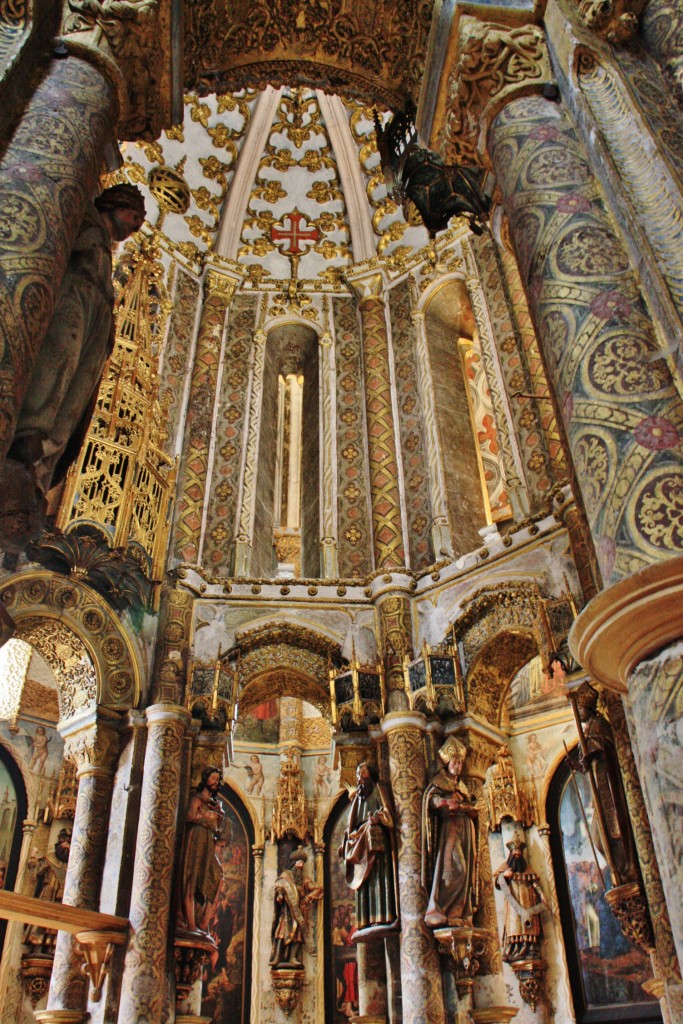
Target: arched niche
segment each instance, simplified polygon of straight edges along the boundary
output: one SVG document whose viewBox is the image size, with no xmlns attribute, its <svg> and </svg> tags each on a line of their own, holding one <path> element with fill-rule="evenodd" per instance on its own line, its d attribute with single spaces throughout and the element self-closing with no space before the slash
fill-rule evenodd
<svg viewBox="0 0 683 1024">
<path fill-rule="evenodd" d="M 325 894 L 323 907 L 325 974 L 325 1020 L 331 1024 L 344 1024 L 352 1012 L 358 1013 L 358 1005 L 353 1006 L 354 995 L 357 1001 L 358 975 L 356 948 L 352 937 L 353 916 L 355 912 L 354 894 L 345 881 L 345 866 L 337 851 L 343 838 L 350 802 L 345 790 L 339 796 L 331 809 L 323 831 L 323 841 L 325 846 L 324 881 Z"/>
<path fill-rule="evenodd" d="M 503 718 L 506 697 L 511 684 L 520 669 L 538 653 L 538 641 L 534 632 L 526 629 L 507 629 L 493 635 L 481 649 L 472 663 L 465 680 L 468 712 L 479 716 L 496 727 L 500 726 Z"/>
<path fill-rule="evenodd" d="M 131 642 L 116 613 L 94 590 L 73 577 L 68 578 L 46 571 L 30 571 L 17 575 L 0 585 L 0 599 L 15 623 L 15 636 L 29 643 L 50 666 L 59 685 L 60 717 L 62 721 L 83 710 L 100 704 L 118 711 L 137 706 L 141 692 L 141 669 Z"/>
<path fill-rule="evenodd" d="M 478 547 L 481 542 L 478 530 L 492 521 L 482 456 L 475 423 L 473 402 L 468 381 L 467 361 L 476 337 L 476 325 L 465 282 L 458 278 L 449 278 L 431 291 L 424 304 L 425 328 L 434 397 L 434 410 L 440 441 L 443 464 L 446 496 L 454 553 L 459 556 Z"/>
<path fill-rule="evenodd" d="M 279 324 L 268 331 L 265 354 L 255 502 L 252 571 L 253 575 L 268 578 L 280 575 L 315 578 L 320 577 L 319 482 L 319 369 L 317 332 L 305 324 L 297 322 Z"/>
</svg>

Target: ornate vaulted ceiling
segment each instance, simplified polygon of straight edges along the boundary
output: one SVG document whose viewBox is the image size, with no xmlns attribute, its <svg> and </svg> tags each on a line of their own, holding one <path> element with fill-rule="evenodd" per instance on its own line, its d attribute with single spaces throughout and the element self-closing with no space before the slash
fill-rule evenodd
<svg viewBox="0 0 683 1024">
<path fill-rule="evenodd" d="M 204 94 L 227 91 L 266 81 L 279 85 L 308 85 L 371 102 L 383 100 L 387 106 L 401 107 L 408 94 L 417 100 L 435 0 L 230 0 L 186 0 L 184 7 L 185 35 L 185 87 Z"/>
<path fill-rule="evenodd" d="M 359 102 L 300 87 L 275 90 L 269 87 L 260 92 L 245 90 L 215 96 L 186 95 L 184 124 L 166 131 L 157 142 L 125 144 L 123 169 L 114 177 L 139 184 L 146 193 L 148 219 L 168 246 L 193 263 L 209 252 L 239 263 L 252 286 L 293 278 L 335 287 L 351 264 L 381 256 L 402 263 L 429 243 L 425 228 L 406 221 L 403 211 L 388 195 L 379 166 L 371 109 Z"/>
</svg>

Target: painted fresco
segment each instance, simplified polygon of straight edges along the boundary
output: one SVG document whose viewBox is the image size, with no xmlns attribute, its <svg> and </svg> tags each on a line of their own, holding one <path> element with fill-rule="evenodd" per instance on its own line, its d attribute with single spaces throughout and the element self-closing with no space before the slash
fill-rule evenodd
<svg viewBox="0 0 683 1024">
<path fill-rule="evenodd" d="M 247 979 L 248 956 L 250 944 L 250 928 L 248 924 L 248 896 L 250 880 L 250 850 L 248 837 L 243 824 L 231 802 L 229 790 L 225 789 L 220 794 L 225 816 L 225 827 L 229 840 L 222 852 L 222 878 L 217 899 L 208 929 L 218 946 L 204 972 L 202 991 L 201 1014 L 207 1017 L 215 1024 L 246 1024 L 249 1018 L 249 993 Z"/>
<path fill-rule="evenodd" d="M 277 743 L 279 739 L 280 727 L 280 703 L 278 699 L 271 699 L 240 713 L 235 733 L 235 740 L 247 743 Z"/>
<path fill-rule="evenodd" d="M 328 844 L 330 891 L 330 924 L 329 947 L 331 951 L 331 963 L 334 980 L 334 1016 L 329 1024 L 347 1024 L 349 1018 L 358 1013 L 358 971 L 356 957 L 356 948 L 353 938 L 355 931 L 355 914 L 354 895 L 346 883 L 344 864 L 337 851 L 342 842 L 348 814 L 345 808 L 338 818 Z"/>
<path fill-rule="evenodd" d="M 589 784 L 583 775 L 575 774 L 576 787 L 570 776 L 563 787 L 559 810 L 562 841 L 574 930 L 583 987 L 587 1008 L 649 1003 L 655 1002 L 642 990 L 642 984 L 653 976 L 646 953 L 625 939 L 604 896 L 605 888 L 612 888 L 609 869 L 601 853 L 593 850 L 586 823 L 593 820 L 593 803 Z M 583 807 L 582 813 L 577 787 Z"/>
<path fill-rule="evenodd" d="M 512 681 L 510 688 L 509 699 L 510 707 L 513 712 L 518 712 L 522 710 L 540 710 L 546 702 L 565 699 L 565 686 L 566 676 L 558 660 L 554 663 L 551 670 L 546 669 L 540 654 L 522 667 Z"/>
</svg>

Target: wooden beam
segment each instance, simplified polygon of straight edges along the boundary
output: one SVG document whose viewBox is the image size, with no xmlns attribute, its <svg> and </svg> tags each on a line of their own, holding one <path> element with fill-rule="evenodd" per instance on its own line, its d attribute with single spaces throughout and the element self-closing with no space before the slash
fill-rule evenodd
<svg viewBox="0 0 683 1024">
<path fill-rule="evenodd" d="M 129 925 L 128 919 L 121 917 L 73 907 L 67 904 L 50 902 L 7 891 L 0 890 L 0 918 L 27 924 L 75 933 L 86 931 L 114 931 L 125 935 Z"/>
</svg>

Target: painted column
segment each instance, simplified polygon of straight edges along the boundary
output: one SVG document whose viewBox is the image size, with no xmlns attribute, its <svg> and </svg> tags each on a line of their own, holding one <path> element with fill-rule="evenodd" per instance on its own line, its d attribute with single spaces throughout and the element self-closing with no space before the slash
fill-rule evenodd
<svg viewBox="0 0 683 1024">
<path fill-rule="evenodd" d="M 210 449 L 213 433 L 214 410 L 218 391 L 218 380 L 226 314 L 238 279 L 209 268 L 204 279 L 204 300 L 198 334 L 188 400 L 182 459 L 179 469 L 175 532 L 175 553 L 180 560 L 192 563 L 199 562 L 204 506 L 208 481 Z"/>
<path fill-rule="evenodd" d="M 337 545 L 336 488 L 336 470 L 337 460 L 335 422 L 335 393 L 336 371 L 332 335 L 328 332 L 324 332 L 319 339 L 319 357 L 322 423 L 320 500 L 321 516 L 321 558 L 322 576 L 326 579 L 334 579 L 338 577 L 339 571 Z"/>
<path fill-rule="evenodd" d="M 538 833 L 541 843 L 544 867 L 544 880 L 546 887 L 555 943 L 555 963 L 557 970 L 557 990 L 558 1004 L 556 1014 L 558 1018 L 570 1024 L 575 1024 L 575 1016 L 571 991 L 571 983 L 562 930 L 560 912 L 549 840 L 550 828 L 548 824 L 538 825 Z"/>
<path fill-rule="evenodd" d="M 3 946 L 3 954 L 0 966 L 0 1003 L 3 1007 L 4 1012 L 13 1015 L 18 1014 L 20 1005 L 23 1000 L 22 983 L 17 969 L 22 951 L 22 939 L 25 926 L 23 922 L 8 921 Z M 28 818 L 22 822 L 22 842 L 14 887 L 14 891 L 18 893 L 22 892 L 26 871 L 26 866 L 38 821 Z"/>
<path fill-rule="evenodd" d="M 386 979 L 386 962 L 385 945 L 381 942 L 365 942 L 356 944 L 356 956 L 358 968 L 358 990 L 359 1004 L 358 1017 L 362 1018 L 368 1014 L 373 1018 L 386 1018 L 388 1013 Z"/>
<path fill-rule="evenodd" d="M 661 998 L 671 1020 L 683 1019 L 683 987 L 680 968 L 674 944 L 670 920 L 667 912 L 659 867 L 654 849 L 651 829 L 628 732 L 623 703 L 615 694 L 608 694 L 607 708 L 621 773 L 639 862 L 648 905 L 656 949 L 653 961 L 653 971 L 662 988 Z"/>
<path fill-rule="evenodd" d="M 262 403 L 264 359 L 267 336 L 265 332 L 259 330 L 254 333 L 253 341 L 247 438 L 243 476 L 241 490 L 240 511 L 236 543 L 235 576 L 249 576 L 252 548 L 252 538 L 256 491 L 256 466 Z"/>
<path fill-rule="evenodd" d="M 665 359 L 656 358 L 660 346 L 625 249 L 605 209 L 603 198 L 582 144 L 561 106 L 537 97 L 512 100 L 495 119 L 489 134 L 489 152 L 504 200 L 522 279 L 527 291 L 550 378 L 562 410 L 566 432 L 603 579 L 607 584 L 683 552 L 683 522 L 680 512 L 683 489 L 682 403 Z"/>
<path fill-rule="evenodd" d="M 260 936 L 263 881 L 263 867 L 264 845 L 252 845 L 252 852 L 254 863 L 254 877 L 252 927 L 251 978 L 250 1024 L 261 1024 L 261 1004 L 262 1000 L 260 967 L 261 959 L 261 943 Z"/>
<path fill-rule="evenodd" d="M 397 447 L 394 426 L 390 370 L 389 348 L 381 274 L 377 273 L 350 281 L 358 297 L 362 324 L 364 375 L 375 567 L 389 569 L 403 566 L 405 562 Z"/>
<path fill-rule="evenodd" d="M 397 711 L 384 716 L 381 727 L 388 739 L 391 784 L 395 808 L 398 857 L 398 877 L 401 921 L 400 944 L 400 961 L 404 1024 L 445 1024 L 445 1018 L 439 958 L 435 943 L 424 922 L 428 897 L 421 883 L 422 798 L 426 787 L 426 770 L 423 741 L 426 719 L 421 713 Z"/>
<path fill-rule="evenodd" d="M 0 164 L 0 366 L 0 458 L 4 458 L 13 436 L 16 420 L 41 343 L 47 330 L 69 256 L 88 200 L 99 191 L 99 175 L 105 146 L 113 137 L 118 108 L 115 90 L 98 67 L 71 55 L 66 60 L 52 60 L 17 125 Z"/>
<path fill-rule="evenodd" d="M 425 437 L 429 468 L 429 477 L 430 499 L 432 511 L 432 538 L 433 550 L 437 559 L 444 557 L 453 558 L 452 529 L 449 519 L 446 497 L 446 485 L 438 431 L 435 415 L 435 400 L 425 326 L 425 312 L 414 310 L 411 315 L 415 330 L 417 362 L 419 371 L 420 398 L 424 415 Z"/>
<path fill-rule="evenodd" d="M 69 860 L 66 875 L 63 902 L 82 909 L 99 910 L 100 886 L 105 858 L 114 775 L 119 749 L 118 721 L 103 718 L 101 712 L 89 712 L 81 719 L 61 723 L 59 730 L 65 741 L 65 758 L 75 761 L 79 781 Z M 71 933 L 58 931 L 46 1011 L 79 1011 L 79 1019 L 85 1021 L 88 1016 L 86 1012 L 88 984 L 75 936 Z"/>
<path fill-rule="evenodd" d="M 130 910 L 130 938 L 125 960 L 118 1021 L 122 1024 L 154 1023 L 161 1021 L 166 989 L 166 963 L 169 935 L 169 918 L 183 755 L 183 738 L 191 719 L 187 709 L 173 704 L 156 704 L 147 708 L 146 715 L 148 729 Z"/>
<path fill-rule="evenodd" d="M 323 1018 L 325 1011 L 325 969 L 324 946 L 324 924 L 323 901 L 322 899 L 315 904 L 316 941 L 317 955 L 315 959 L 315 1012 L 317 1019 Z M 316 886 L 324 887 L 324 865 L 325 843 L 320 841 L 313 843 L 315 860 L 314 871 L 314 881 Z"/>
</svg>

